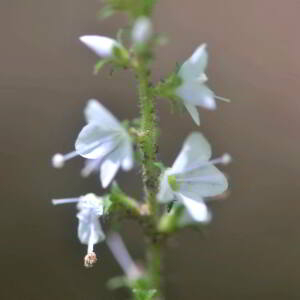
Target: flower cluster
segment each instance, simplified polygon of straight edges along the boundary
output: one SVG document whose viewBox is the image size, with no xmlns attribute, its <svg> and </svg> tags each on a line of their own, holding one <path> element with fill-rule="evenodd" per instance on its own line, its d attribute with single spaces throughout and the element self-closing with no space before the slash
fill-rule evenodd
<svg viewBox="0 0 300 300">
<path fill-rule="evenodd" d="M 191 224 L 204 224 L 210 222 L 212 215 L 206 204 L 208 200 L 225 192 L 228 188 L 228 182 L 226 177 L 215 165 L 220 164 L 228 164 L 232 159 L 227 153 L 218 158 L 211 159 L 212 153 L 210 145 L 204 136 L 198 132 L 192 132 L 186 139 L 181 150 L 172 166 L 168 168 L 156 160 L 153 143 L 155 135 L 149 131 L 149 122 L 153 123 L 155 119 L 150 97 L 163 97 L 167 95 L 183 104 L 197 125 L 201 125 L 197 105 L 211 110 L 216 108 L 216 99 L 227 100 L 218 96 L 206 86 L 207 78 L 205 71 L 207 66 L 208 56 L 205 44 L 199 46 L 192 55 L 181 66 L 177 72 L 172 74 L 165 80 L 155 86 L 147 82 L 149 73 L 146 68 L 151 60 L 151 55 L 145 49 L 153 47 L 156 41 L 153 26 L 149 18 L 145 16 L 139 16 L 132 26 L 131 37 L 131 48 L 126 47 L 121 41 L 102 36 L 88 35 L 80 37 L 80 41 L 101 58 L 97 65 L 98 70 L 105 63 L 111 63 L 117 66 L 129 68 L 134 71 L 141 82 L 143 90 L 140 96 L 145 103 L 141 105 L 142 113 L 142 120 L 137 125 L 133 122 L 121 122 L 108 111 L 100 102 L 94 99 L 89 100 L 84 110 L 86 124 L 79 133 L 75 143 L 75 150 L 67 154 L 55 154 L 52 159 L 53 166 L 57 168 L 63 167 L 66 161 L 78 155 L 85 159 L 85 164 L 81 172 L 82 176 L 87 176 L 94 172 L 98 172 L 103 189 L 108 188 L 119 170 L 130 171 L 134 165 L 142 164 L 145 189 L 152 197 L 150 203 L 140 203 L 119 192 L 115 193 L 111 192 L 101 198 L 91 193 L 75 199 L 67 199 L 53 200 L 53 204 L 77 203 L 78 213 L 78 237 L 80 242 L 87 245 L 87 254 L 84 261 L 86 267 L 92 266 L 96 261 L 96 256 L 93 245 L 104 240 L 105 236 L 98 219 L 105 214 L 113 213 L 115 208 L 114 202 L 118 201 L 127 208 L 125 212 L 147 223 L 153 212 L 157 214 L 154 220 L 158 220 L 151 232 L 155 234 L 169 233 Z M 120 237 L 114 235 L 108 241 L 109 246 L 128 277 L 135 277 L 138 272 L 136 266 L 133 273 L 128 271 L 134 264 L 122 245 L 123 251 L 121 257 L 116 249 L 116 244 L 121 245 Z M 113 203 L 109 210 L 104 209 L 106 198 Z M 154 210 L 151 206 L 154 202 L 166 208 Z M 161 173 L 157 171 L 159 164 Z M 151 221 L 148 227 L 154 225 Z M 135 157 L 140 157 L 135 162 Z"/>
</svg>

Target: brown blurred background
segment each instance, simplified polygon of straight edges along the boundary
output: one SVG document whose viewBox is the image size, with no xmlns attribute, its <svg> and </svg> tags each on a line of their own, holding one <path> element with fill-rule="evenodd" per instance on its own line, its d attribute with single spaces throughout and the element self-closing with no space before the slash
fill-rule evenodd
<svg viewBox="0 0 300 300">
<path fill-rule="evenodd" d="M 299 197 L 300 103 L 299 99 L 300 59 L 299 18 L 300 4 L 299 0 L 225 0 L 194 1 L 190 0 L 160 0 L 156 9 L 155 22 L 157 31 L 168 33 L 170 44 L 159 49 L 154 69 L 154 77 L 156 81 L 173 70 L 175 63 L 184 61 L 201 42 L 208 42 L 210 57 L 208 73 L 211 86 L 218 94 L 233 99 L 231 104 L 220 103 L 218 111 L 212 112 L 201 110 L 202 125 L 200 129 L 211 141 L 216 156 L 229 151 L 235 160 L 226 170 L 231 179 L 231 195 L 227 200 L 213 203 L 214 219 L 205 236 L 193 231 L 185 231 L 171 243 L 166 254 L 167 292 L 168 299 L 244 300 L 251 299 L 300 299 L 299 281 L 300 277 Z M 0 67 L 1 213 L 1 234 L 0 299 L 70 299 L 74 300 L 115 299 L 127 299 L 122 291 L 110 293 L 106 288 L 107 278 L 122 273 L 103 242 L 95 248 L 101 259 L 94 269 L 88 271 L 81 266 L 86 247 L 79 244 L 76 234 L 76 209 L 72 206 L 53 207 L 50 202 L 51 198 L 72 197 L 91 191 L 101 193 L 97 175 L 84 180 L 78 175 L 83 161 L 77 158 L 60 170 L 51 169 L 50 161 L 52 154 L 72 150 L 77 134 L 84 123 L 82 111 L 87 100 L 92 97 L 99 99 L 120 119 L 133 118 L 138 114 L 134 78 L 129 72 L 116 72 L 111 79 L 109 68 L 104 68 L 97 77 L 92 75 L 92 68 L 97 58 L 78 41 L 79 36 L 85 34 L 101 34 L 114 37 L 118 28 L 126 23 L 126 18 L 117 17 L 101 22 L 95 17 L 102 5 L 99 1 L 62 0 L 42 1 L 2 0 L 0 4 L 1 24 Z M 169 105 L 162 100 L 158 107 L 162 131 L 160 139 L 160 159 L 169 164 L 174 160 L 184 138 L 191 131 L 197 129 L 188 115 L 169 114 Z M 124 235 L 131 253 L 137 259 L 143 259 L 143 246 L 140 242 L 140 231 L 132 224 L 126 224 Z M 130 175 L 118 174 L 119 182 L 127 192 L 138 197 L 142 189 L 136 189 L 136 182 L 140 182 L 138 171 L 134 170 Z"/>
</svg>

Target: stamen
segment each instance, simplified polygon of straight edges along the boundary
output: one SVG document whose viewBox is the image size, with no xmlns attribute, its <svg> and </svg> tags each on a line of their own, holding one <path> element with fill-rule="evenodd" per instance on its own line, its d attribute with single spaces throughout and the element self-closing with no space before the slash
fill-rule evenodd
<svg viewBox="0 0 300 300">
<path fill-rule="evenodd" d="M 85 148 L 80 154 L 76 151 L 71 152 L 64 155 L 60 153 L 55 154 L 52 158 L 52 164 L 54 168 L 62 168 L 64 165 L 65 161 L 69 160 L 77 156 L 86 154 L 102 145 L 103 144 L 111 141 L 117 138 L 115 137 L 121 134 L 118 132 L 111 134 L 105 138 L 100 139 L 100 141 L 95 141 L 97 142 L 92 143 Z"/>
<path fill-rule="evenodd" d="M 204 167 L 214 164 L 223 164 L 225 165 L 231 162 L 232 158 L 231 157 L 228 153 L 226 153 L 221 156 L 221 157 L 207 161 L 203 161 L 188 168 L 187 168 L 181 173 L 171 174 L 176 176 L 179 175 L 179 176 L 183 173 L 187 173 L 195 170 Z"/>
<path fill-rule="evenodd" d="M 218 96 L 215 95 L 215 98 L 222 101 L 229 103 L 232 101 L 230 99 Z"/>
<path fill-rule="evenodd" d="M 67 198 L 65 199 L 52 199 L 52 204 L 54 205 L 58 205 L 72 203 L 78 203 L 80 200 L 80 198 Z"/>
<path fill-rule="evenodd" d="M 68 153 L 64 155 L 60 153 L 53 155 L 52 160 L 52 166 L 55 168 L 62 168 L 64 165 L 65 161 L 66 161 L 74 157 L 78 156 L 77 152 L 75 151 Z"/>
<path fill-rule="evenodd" d="M 97 261 L 97 257 L 95 253 L 93 252 L 89 253 L 84 257 L 84 266 L 87 268 L 92 268 Z"/>
<path fill-rule="evenodd" d="M 92 253 L 94 248 L 94 237 L 91 236 L 93 235 L 92 233 L 88 243 L 88 246 L 87 253 Z"/>
<path fill-rule="evenodd" d="M 227 153 L 226 153 L 224 154 L 223 154 L 221 158 L 222 158 L 222 162 L 223 164 L 227 164 L 231 163 L 232 159 L 231 155 Z"/>
</svg>

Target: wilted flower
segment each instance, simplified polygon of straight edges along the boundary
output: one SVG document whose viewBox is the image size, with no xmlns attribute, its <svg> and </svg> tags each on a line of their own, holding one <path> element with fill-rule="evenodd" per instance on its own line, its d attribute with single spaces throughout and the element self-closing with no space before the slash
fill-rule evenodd
<svg viewBox="0 0 300 300">
<path fill-rule="evenodd" d="M 113 53 L 114 48 L 121 48 L 121 45 L 115 40 L 104 36 L 92 35 L 84 35 L 86 36 L 82 36 L 78 39 L 83 43 L 95 53 L 99 56 L 103 58 L 108 58 L 113 57 L 114 51 Z"/>
<path fill-rule="evenodd" d="M 83 175 L 87 175 L 96 168 L 100 168 L 100 177 L 103 187 L 106 188 L 111 182 L 120 167 L 126 171 L 130 170 L 133 166 L 133 151 L 130 137 L 125 129 L 122 125 L 101 103 L 93 99 L 88 102 L 84 112 L 86 120 L 88 124 L 84 127 L 79 134 L 75 144 L 75 151 L 65 155 L 59 154 L 54 154 L 52 161 L 54 167 L 62 167 L 64 162 L 65 161 L 75 156 L 79 155 L 92 161 L 82 170 Z"/>
<path fill-rule="evenodd" d="M 215 99 L 221 99 L 219 100 L 230 101 L 224 98 L 216 96 L 205 84 L 207 77 L 205 73 L 205 70 L 207 66 L 208 56 L 206 49 L 206 44 L 202 44 L 202 45 L 198 47 L 191 57 L 186 60 L 182 65 L 179 70 L 178 75 L 182 81 L 181 85 L 176 89 L 176 95 L 180 97 L 183 101 L 183 103 L 197 125 L 200 125 L 200 118 L 196 106 L 200 106 L 208 109 L 213 110 L 216 108 L 216 104 Z"/>
<path fill-rule="evenodd" d="M 202 222 L 210 218 L 209 213 L 203 201 L 203 198 L 215 196 L 224 192 L 228 187 L 228 183 L 226 178 L 223 173 L 218 170 L 214 165 L 218 163 L 227 164 L 231 159 L 229 155 L 225 154 L 221 157 L 210 161 L 211 155 L 211 147 L 202 134 L 195 132 L 188 136 L 184 143 L 183 147 L 172 167 L 165 170 L 161 176 L 160 183 L 160 189 L 157 198 L 162 203 L 168 203 L 175 199 L 184 204 L 190 215 L 197 221 Z"/>
<path fill-rule="evenodd" d="M 51 201 L 55 205 L 70 203 L 77 203 L 77 207 L 79 211 L 77 214 L 77 218 L 79 219 L 78 230 L 78 237 L 81 243 L 88 245 L 87 254 L 84 261 L 86 267 L 90 267 L 97 261 L 96 255 L 94 252 L 94 245 L 99 242 L 103 241 L 105 238 L 105 234 L 104 234 L 99 221 L 99 217 L 103 215 L 104 209 L 103 199 L 91 193 L 84 196 L 77 198 L 55 199 Z"/>
<path fill-rule="evenodd" d="M 139 17 L 135 22 L 132 31 L 132 40 L 136 43 L 140 44 L 147 43 L 150 39 L 152 37 L 153 31 L 152 23 L 150 19 L 148 17 L 142 16 L 143 17 Z"/>
</svg>

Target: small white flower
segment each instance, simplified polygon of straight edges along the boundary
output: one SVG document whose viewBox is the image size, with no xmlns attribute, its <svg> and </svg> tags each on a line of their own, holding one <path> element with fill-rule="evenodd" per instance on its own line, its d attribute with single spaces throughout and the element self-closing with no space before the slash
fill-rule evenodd
<svg viewBox="0 0 300 300">
<path fill-rule="evenodd" d="M 188 136 L 184 143 L 183 147 L 172 167 L 165 170 L 161 176 L 160 187 L 157 197 L 161 203 L 166 203 L 177 200 L 185 206 L 189 215 L 195 220 L 201 222 L 206 222 L 210 220 L 211 216 L 204 203 L 204 198 L 215 196 L 222 193 L 227 190 L 228 186 L 227 180 L 223 173 L 218 170 L 214 165 L 218 163 L 226 164 L 230 162 L 230 156 L 226 154 L 219 158 L 211 160 L 211 147 L 202 134 L 195 132 Z"/>
<path fill-rule="evenodd" d="M 133 152 L 131 140 L 126 130 L 121 124 L 101 103 L 93 99 L 88 102 L 84 112 L 87 124 L 80 132 L 75 143 L 75 151 L 65 155 L 57 154 L 53 156 L 53 167 L 61 167 L 64 161 L 79 155 L 89 160 L 82 171 L 82 175 L 86 176 L 95 170 L 100 168 L 100 179 L 103 187 L 106 188 L 112 181 L 120 167 L 126 171 L 130 170 L 133 166 Z"/>
<path fill-rule="evenodd" d="M 113 56 L 113 50 L 116 46 L 117 47 L 121 48 L 121 45 L 115 40 L 104 36 L 92 35 L 84 35 L 86 36 L 82 36 L 78 39 L 83 43 L 95 53 L 99 56 L 103 58 L 109 58 Z"/>
<path fill-rule="evenodd" d="M 191 57 L 184 62 L 179 70 L 178 74 L 182 81 L 182 83 L 176 90 L 176 95 L 180 97 L 183 101 L 183 103 L 193 119 L 197 125 L 200 125 L 200 118 L 196 106 L 200 106 L 212 110 L 216 109 L 216 104 L 215 99 L 221 99 L 219 100 L 230 101 L 224 98 L 216 96 L 205 84 L 207 77 L 205 73 L 205 70 L 207 66 L 208 58 L 208 54 L 206 50 L 206 44 L 201 44 L 196 50 Z"/>
<path fill-rule="evenodd" d="M 94 252 L 94 245 L 104 240 L 105 239 L 105 235 L 102 229 L 98 218 L 104 214 L 103 199 L 91 193 L 84 196 L 77 198 L 55 199 L 51 201 L 55 205 L 70 203 L 77 203 L 77 207 L 79 211 L 77 214 L 77 218 L 79 219 L 78 230 L 78 237 L 81 243 L 88 245 L 87 250 L 87 255 L 85 259 L 85 266 L 89 267 L 96 262 L 96 256 Z"/>
<path fill-rule="evenodd" d="M 151 38 L 153 33 L 153 28 L 151 20 L 147 17 L 143 16 L 141 17 L 139 17 L 135 22 L 132 31 L 132 39 L 134 43 L 141 44 L 147 43 Z"/>
</svg>

